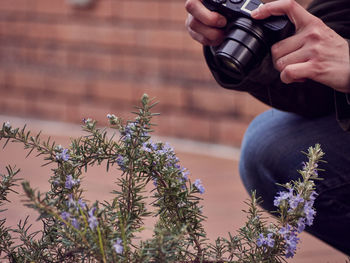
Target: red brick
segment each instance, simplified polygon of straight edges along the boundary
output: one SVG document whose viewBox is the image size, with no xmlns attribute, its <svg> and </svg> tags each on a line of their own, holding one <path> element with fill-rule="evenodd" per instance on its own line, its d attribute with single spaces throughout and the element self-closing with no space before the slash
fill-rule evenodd
<svg viewBox="0 0 350 263">
<path fill-rule="evenodd" d="M 134 19 L 141 19 L 153 21 L 157 21 L 159 20 L 166 21 L 179 22 L 183 26 L 187 14 L 184 7 L 184 2 L 180 1 L 172 1 L 168 2 L 156 1 L 137 1 L 121 1 L 115 2 L 113 7 L 115 11 L 116 16 L 125 20 Z"/>
<path fill-rule="evenodd" d="M 136 1 L 130 0 L 132 1 L 123 1 L 122 8 L 123 12 L 119 15 L 119 17 L 126 20 L 131 19 L 139 19 L 158 20 L 159 18 L 159 2 L 157 1 Z"/>
<path fill-rule="evenodd" d="M 235 109 L 235 95 L 232 91 L 228 90 L 222 88 L 217 86 L 213 86 L 213 87 L 209 89 L 197 88 L 193 88 L 191 96 L 192 105 L 194 109 L 204 111 L 210 113 L 233 114 Z"/>
<path fill-rule="evenodd" d="M 27 111 L 28 101 L 24 94 L 21 94 L 7 93 L 6 96 L 0 96 L 0 104 L 3 112 L 11 114 L 17 114 L 23 116 L 23 115 L 27 115 Z"/>
<path fill-rule="evenodd" d="M 99 99 L 106 100 L 127 101 L 131 102 L 133 99 L 133 85 L 135 84 L 129 81 L 116 81 L 100 79 L 97 79 L 92 83 L 91 94 L 97 98 Z"/>
<path fill-rule="evenodd" d="M 241 144 L 245 131 L 247 128 L 249 124 L 249 122 L 242 120 L 238 120 L 234 118 L 219 118 L 214 124 L 215 126 L 213 127 L 214 133 L 217 136 L 215 141 L 214 142 L 222 144 L 234 146 L 239 147 Z"/>
<path fill-rule="evenodd" d="M 112 17 L 115 18 L 119 18 L 123 16 L 124 8 L 123 9 L 124 1 L 118 1 L 112 0 L 111 9 L 112 7 Z"/>
<path fill-rule="evenodd" d="M 83 68 L 94 69 L 109 72 L 112 70 L 112 58 L 111 54 L 104 54 L 84 52 L 79 52 L 79 60 L 77 61 L 77 65 L 79 68 Z M 78 52 L 73 52 L 76 53 Z"/>
<path fill-rule="evenodd" d="M 13 22 L 1 21 L 0 24 L 0 32 L 2 36 L 10 35 L 27 36 L 29 28 L 30 23 L 26 24 L 27 23 L 17 22 Z"/>
<path fill-rule="evenodd" d="M 236 108 L 235 110 L 241 117 L 246 118 L 250 120 L 259 114 L 269 109 L 270 109 L 270 107 L 254 98 L 250 94 L 242 92 L 235 92 L 235 104 Z"/>
<path fill-rule="evenodd" d="M 182 25 L 184 25 L 184 22 L 187 16 L 187 13 L 184 6 L 185 5 L 183 1 L 162 1 L 160 2 L 159 3 L 159 18 L 163 20 L 168 20 L 176 22 L 178 22 Z"/>
<path fill-rule="evenodd" d="M 78 96 L 82 96 L 86 94 L 87 90 L 87 84 L 89 80 L 84 78 L 66 78 L 63 76 L 46 76 L 47 89 L 50 90 L 54 91 L 59 94 L 65 95 Z"/>
<path fill-rule="evenodd" d="M 27 108 L 28 112 L 40 118 L 46 119 L 50 119 L 58 121 L 61 121 L 66 119 L 66 115 L 68 114 L 66 109 L 67 105 L 65 101 L 63 100 L 59 100 L 56 98 L 52 98 L 36 96 L 31 100 L 35 103 L 33 103 Z"/>
<path fill-rule="evenodd" d="M 49 75 L 44 72 L 29 70 L 23 70 L 14 72 L 14 85 L 17 87 L 30 88 L 40 90 L 49 90 L 54 92 L 63 96 L 70 95 L 81 96 L 86 94 L 88 80 L 83 78 L 67 78 L 63 76 L 55 75 Z"/>
<path fill-rule="evenodd" d="M 219 120 L 216 126 L 218 137 L 218 143 L 228 145 L 239 147 L 240 147 L 245 132 L 248 127 L 249 123 L 248 121 L 230 118 L 224 118 Z"/>
<path fill-rule="evenodd" d="M 143 75 L 148 75 L 159 76 L 160 72 L 160 59 L 156 57 L 149 56 L 127 55 L 120 54 L 112 57 L 112 66 L 113 70 L 119 72 L 123 72 L 136 75 L 136 76 Z"/>
<path fill-rule="evenodd" d="M 10 70 L 2 68 L 0 71 L 0 89 L 6 92 L 7 89 L 11 88 L 11 87 L 13 83 L 13 72 Z M 7 93 L 2 93 L 3 95 Z"/>
<path fill-rule="evenodd" d="M 30 47 L 21 47 L 16 49 L 18 49 L 18 56 L 22 58 L 21 59 L 27 63 L 29 62 L 33 62 L 35 61 L 37 57 L 37 53 L 36 50 Z"/>
<path fill-rule="evenodd" d="M 35 0 L 34 5 L 35 3 L 35 10 L 37 13 L 41 13 L 56 14 L 64 15 L 68 14 L 69 11 L 71 7 L 69 5 L 66 0 L 57 0 L 53 1 L 47 0 Z"/>
<path fill-rule="evenodd" d="M 26 0 L 1 0 L 0 9 L 2 11 L 21 11 L 21 12 L 29 10 L 28 9 L 28 1 Z"/>
<path fill-rule="evenodd" d="M 1 28 L 1 32 L 4 36 L 9 35 L 20 35 L 24 37 L 47 39 L 59 41 L 66 41 L 80 43 L 96 43 L 112 45 L 121 45 L 125 46 L 129 45 L 138 48 L 168 49 L 193 51 L 192 43 L 195 41 L 191 40 L 191 46 L 184 42 L 187 37 L 184 31 L 164 29 L 153 30 L 140 28 L 131 29 L 129 28 L 106 26 L 70 24 L 51 24 L 29 23 L 23 23 L 19 22 L 13 23 L 3 22 L 0 24 Z M 197 51 L 199 55 L 201 51 L 198 46 Z"/>
<path fill-rule="evenodd" d="M 4 84 L 5 82 L 6 84 L 6 78 L 8 74 L 5 70 L 0 70 L 0 90 L 1 88 Z"/>
<path fill-rule="evenodd" d="M 35 53 L 35 62 L 41 64 L 46 64 L 55 65 L 63 67 L 67 66 L 68 55 L 66 51 L 67 50 L 55 49 L 50 49 L 38 48 L 32 53 Z"/>
<path fill-rule="evenodd" d="M 32 72 L 23 70 L 13 71 L 13 84 L 17 89 L 20 88 L 40 90 L 44 90 L 47 88 L 45 84 L 45 80 L 42 75 L 43 74 L 36 74 Z"/>
<path fill-rule="evenodd" d="M 143 46 L 148 47 L 166 49 L 181 50 L 185 50 L 187 49 L 185 45 L 184 44 L 184 32 L 177 30 L 171 30 L 164 28 L 165 29 L 143 30 L 138 33 L 139 41 L 138 40 L 138 44 L 141 48 Z"/>
<path fill-rule="evenodd" d="M 11 61 L 16 60 L 19 62 L 24 63 L 35 60 L 35 51 L 33 51 L 33 49 L 25 47 L 7 46 L 2 46 L 1 48 L 0 46 L 1 57 L 2 59 L 7 60 L 7 59 Z"/>
<path fill-rule="evenodd" d="M 185 30 L 185 26 L 183 29 L 183 44 L 185 48 L 185 50 L 192 53 L 193 54 L 198 55 L 202 55 L 203 46 L 198 42 L 191 38 L 188 32 L 186 31 Z"/>
<path fill-rule="evenodd" d="M 182 56 L 171 58 L 166 58 L 161 60 L 161 68 L 165 75 L 170 76 L 175 78 L 182 77 L 189 78 L 193 80 L 208 81 L 212 81 L 213 77 L 206 63 L 203 55 L 189 59 L 184 56 Z"/>
<path fill-rule="evenodd" d="M 211 141 L 211 121 L 206 118 L 202 118 L 199 116 L 187 113 L 181 113 L 173 112 L 167 115 L 163 114 L 159 119 L 157 130 L 158 133 L 169 136 L 187 138 L 206 141 Z"/>
</svg>

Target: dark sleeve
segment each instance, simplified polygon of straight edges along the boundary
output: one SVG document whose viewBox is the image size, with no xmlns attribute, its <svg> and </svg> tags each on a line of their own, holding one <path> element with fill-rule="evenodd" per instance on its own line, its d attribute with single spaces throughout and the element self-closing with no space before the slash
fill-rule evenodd
<svg viewBox="0 0 350 263">
<path fill-rule="evenodd" d="M 345 131 L 350 131 L 350 94 L 336 91 L 334 91 L 335 102 L 336 110 L 336 117 L 339 124 Z M 349 48 L 350 51 L 350 40 L 348 40 Z"/>
<path fill-rule="evenodd" d="M 231 77 L 220 69 L 212 54 L 211 48 L 206 46 L 204 52 L 207 63 L 215 79 L 222 87 L 235 90 L 248 92 L 261 101 L 275 108 L 282 110 L 296 113 L 308 117 L 315 117 L 324 115 L 335 111 L 339 112 L 340 109 L 349 107 L 348 111 L 341 112 L 341 118 L 348 116 L 350 127 L 350 105 L 342 103 L 345 101 L 338 102 L 337 96 L 345 96 L 345 94 L 338 94 L 336 97 L 333 89 L 317 82 L 310 80 L 300 83 L 285 84 L 281 82 L 278 71 L 275 70 L 272 64 L 271 55 L 267 55 L 259 66 L 251 71 L 243 80 L 238 81 Z M 316 0 L 309 6 L 309 12 L 320 18 L 330 27 L 340 35 L 346 39 L 350 39 L 350 0 Z"/>
</svg>

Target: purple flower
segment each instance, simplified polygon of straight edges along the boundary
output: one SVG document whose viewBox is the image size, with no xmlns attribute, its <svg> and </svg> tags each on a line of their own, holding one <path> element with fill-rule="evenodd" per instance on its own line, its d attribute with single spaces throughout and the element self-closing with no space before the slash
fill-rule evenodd
<svg viewBox="0 0 350 263">
<path fill-rule="evenodd" d="M 311 204 L 311 201 L 313 206 L 313 203 L 315 200 L 318 194 L 314 191 L 310 194 L 310 195 L 309 199 Z"/>
<path fill-rule="evenodd" d="M 62 212 L 61 214 L 61 218 L 66 221 L 68 221 L 69 220 L 71 215 L 70 214 L 69 212 Z"/>
<path fill-rule="evenodd" d="M 285 237 L 285 244 L 286 242 L 285 249 L 285 256 L 286 258 L 290 258 L 294 256 L 295 253 L 297 248 L 297 245 L 300 239 L 296 236 L 295 232 L 291 232 L 288 236 Z"/>
<path fill-rule="evenodd" d="M 118 238 L 117 239 L 114 245 L 113 246 L 114 249 L 117 254 L 122 254 L 123 252 L 122 239 Z"/>
<path fill-rule="evenodd" d="M 153 180 L 153 185 L 156 187 L 158 187 L 158 180 L 159 179 L 155 178 Z"/>
<path fill-rule="evenodd" d="M 73 194 L 69 194 L 67 204 L 68 207 L 75 207 L 76 205 L 76 203 L 73 198 Z"/>
<path fill-rule="evenodd" d="M 283 200 L 287 200 L 291 198 L 293 195 L 293 190 L 291 189 L 289 189 L 289 192 L 285 191 L 278 192 L 276 196 L 275 197 L 274 202 L 274 206 L 278 207 Z"/>
<path fill-rule="evenodd" d="M 274 233 L 268 233 L 266 238 L 266 242 L 267 246 L 271 247 L 272 249 L 274 246 L 275 240 L 272 238 L 273 234 Z"/>
<path fill-rule="evenodd" d="M 157 151 L 158 154 L 162 154 L 164 152 L 160 151 L 163 149 L 159 147 L 157 143 L 151 143 L 150 146 L 152 150 Z M 160 149 L 159 150 L 159 151 L 156 150 Z"/>
<path fill-rule="evenodd" d="M 297 246 L 298 243 L 300 239 L 297 236 L 297 231 L 294 227 L 293 229 L 288 223 L 286 226 L 281 228 L 279 232 L 283 237 L 285 241 L 285 257 L 288 258 L 293 257 L 295 253 Z M 300 222 L 301 224 L 303 223 L 301 222 Z"/>
<path fill-rule="evenodd" d="M 260 233 L 258 238 L 257 241 L 257 246 L 259 247 L 263 246 L 265 242 L 265 238 L 263 234 L 264 233 Z"/>
<path fill-rule="evenodd" d="M 96 217 L 95 218 L 94 213 L 96 209 L 96 207 L 92 207 L 94 208 L 90 209 L 88 213 L 89 217 L 88 220 L 89 226 L 93 231 L 98 225 L 98 221 Z"/>
<path fill-rule="evenodd" d="M 196 179 L 194 183 L 194 185 L 198 190 L 200 194 L 203 194 L 205 191 L 204 186 L 202 184 L 200 179 Z"/>
<path fill-rule="evenodd" d="M 313 205 L 313 201 L 308 201 L 310 202 L 305 202 L 304 211 L 306 221 L 306 225 L 311 226 L 313 223 L 314 218 L 316 214 L 316 212 L 312 206 Z"/>
<path fill-rule="evenodd" d="M 80 224 L 78 220 L 75 218 L 73 218 L 71 222 L 71 224 L 72 224 L 74 228 L 79 229 L 80 228 Z"/>
<path fill-rule="evenodd" d="M 117 164 L 118 164 L 122 171 L 125 171 L 126 167 L 125 164 L 125 160 L 123 156 L 122 155 L 118 155 L 116 159 Z"/>
<path fill-rule="evenodd" d="M 302 233 L 300 232 L 304 231 L 305 227 L 305 218 L 300 218 L 297 223 L 297 229 L 298 233 Z"/>
<path fill-rule="evenodd" d="M 74 186 L 80 183 L 80 181 L 78 178 L 77 180 L 73 179 L 72 175 L 67 175 L 66 179 L 65 186 L 66 189 L 70 189 Z"/>
<path fill-rule="evenodd" d="M 85 202 L 81 199 L 78 200 L 78 205 L 83 209 L 85 209 L 87 207 Z"/>
<path fill-rule="evenodd" d="M 289 200 L 289 205 L 291 208 L 292 209 L 296 209 L 300 203 L 304 202 L 304 200 L 300 195 L 299 193 L 297 196 L 294 196 L 292 195 Z"/>
<path fill-rule="evenodd" d="M 288 224 L 286 224 L 286 226 L 281 228 L 279 231 L 280 234 L 284 237 L 290 233 L 292 229 L 292 227 Z"/>
<path fill-rule="evenodd" d="M 61 153 L 56 154 L 56 160 L 61 161 L 68 161 L 70 156 L 68 152 L 68 149 L 63 149 Z"/>
<path fill-rule="evenodd" d="M 266 237 L 262 234 L 264 233 L 260 233 L 259 238 L 257 240 L 257 246 L 259 247 L 263 246 L 267 246 L 272 248 L 274 247 L 275 241 L 272 237 L 273 235 L 273 233 L 268 233 Z"/>
<path fill-rule="evenodd" d="M 136 124 L 133 122 L 127 124 L 124 130 L 124 132 L 122 132 L 123 138 L 121 139 L 125 142 L 130 141 L 135 132 L 135 130 Z"/>
<path fill-rule="evenodd" d="M 146 143 L 143 143 L 142 149 L 145 151 L 151 153 L 149 152 L 153 152 L 152 151 L 151 147 L 150 147 L 148 142 L 144 142 Z"/>
<path fill-rule="evenodd" d="M 190 174 L 188 170 L 185 169 L 187 168 L 182 167 L 178 173 L 179 176 L 181 176 L 179 179 L 179 180 L 181 183 L 185 183 L 188 179 L 188 175 Z"/>
</svg>

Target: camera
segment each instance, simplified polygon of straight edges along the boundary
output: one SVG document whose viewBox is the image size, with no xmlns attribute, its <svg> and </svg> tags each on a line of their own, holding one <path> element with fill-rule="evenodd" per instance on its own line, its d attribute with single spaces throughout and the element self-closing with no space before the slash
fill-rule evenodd
<svg viewBox="0 0 350 263">
<path fill-rule="evenodd" d="M 262 20 L 255 20 L 251 18 L 251 12 L 263 4 L 260 0 L 203 0 L 203 3 L 209 10 L 217 12 L 226 17 L 227 21 L 227 25 L 225 29 L 225 38 L 221 45 L 215 47 L 211 47 L 215 59 L 223 71 L 236 79 L 243 79 L 255 66 L 259 65 L 268 52 L 273 44 L 293 34 L 295 29 L 293 24 L 290 21 L 287 16 L 272 16 Z"/>
</svg>

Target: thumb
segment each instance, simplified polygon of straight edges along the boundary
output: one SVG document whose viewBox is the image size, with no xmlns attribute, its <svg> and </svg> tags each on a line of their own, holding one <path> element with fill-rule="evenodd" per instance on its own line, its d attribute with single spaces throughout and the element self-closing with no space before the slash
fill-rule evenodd
<svg viewBox="0 0 350 263">
<path fill-rule="evenodd" d="M 309 13 L 301 6 L 293 0 L 279 0 L 275 1 L 269 2 L 261 6 L 253 11 L 250 15 L 255 19 L 264 19 L 270 16 L 274 16 L 287 15 L 291 22 L 295 25 L 296 29 L 298 29 L 303 26 L 308 24 L 311 20 L 313 16 Z"/>
</svg>

